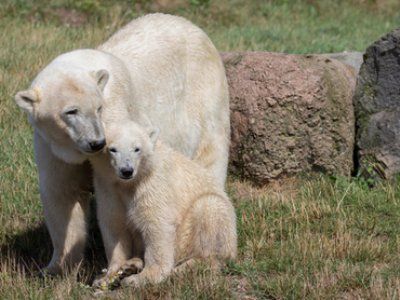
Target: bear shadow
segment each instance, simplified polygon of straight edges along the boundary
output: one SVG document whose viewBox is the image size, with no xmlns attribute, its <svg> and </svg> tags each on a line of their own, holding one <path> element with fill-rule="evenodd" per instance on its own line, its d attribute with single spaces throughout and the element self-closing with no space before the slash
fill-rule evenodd
<svg viewBox="0 0 400 300">
<path fill-rule="evenodd" d="M 44 274 L 41 270 L 48 264 L 51 258 L 53 249 L 49 233 L 44 222 L 40 222 L 23 231 L 13 234 L 6 234 L 5 241 L 0 246 L 0 267 L 7 266 L 17 273 L 21 273 L 28 277 L 37 277 L 42 278 Z M 99 228 L 97 225 L 94 209 L 92 211 L 88 226 L 88 234 L 84 260 L 77 270 L 77 280 L 85 284 L 91 284 L 95 276 L 101 272 L 101 270 L 107 266 L 107 262 L 103 245 Z"/>
</svg>

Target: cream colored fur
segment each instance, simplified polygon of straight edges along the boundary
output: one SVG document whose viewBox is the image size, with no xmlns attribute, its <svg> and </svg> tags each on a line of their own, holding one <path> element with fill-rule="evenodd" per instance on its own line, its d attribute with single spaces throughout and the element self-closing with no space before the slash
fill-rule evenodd
<svg viewBox="0 0 400 300">
<path fill-rule="evenodd" d="M 217 261 L 235 258 L 237 249 L 236 223 L 234 208 L 224 191 L 206 169 L 161 142 L 156 143 L 156 131 L 147 131 L 132 122 L 126 122 L 111 126 L 106 130 L 109 151 L 91 159 L 94 170 L 94 179 L 97 198 L 99 223 L 106 246 L 109 263 L 108 276 L 112 276 L 127 263 L 128 259 L 141 254 L 144 258 L 144 268 L 142 272 L 124 279 L 124 284 L 137 286 L 147 282 L 158 283 L 170 274 L 179 263 L 184 263 L 192 259 L 202 259 L 206 258 Z M 121 170 L 126 167 L 133 168 L 132 178 L 122 179 Z M 142 243 L 135 245 L 131 242 L 131 235 L 141 237 Z M 132 252 L 136 246 L 136 253 Z"/>
<path fill-rule="evenodd" d="M 160 138 L 163 142 L 209 170 L 218 186 L 222 188 L 226 177 L 230 131 L 229 122 L 229 100 L 225 73 L 219 54 L 204 32 L 183 18 L 161 14 L 153 14 L 136 19 L 120 30 L 96 50 L 77 50 L 59 56 L 40 72 L 27 91 L 20 91 L 15 98 L 17 104 L 28 113 L 29 119 L 35 130 L 35 152 L 39 173 L 41 198 L 43 203 L 46 223 L 50 233 L 54 248 L 53 257 L 47 268 L 50 273 L 60 273 L 65 266 L 72 266 L 81 261 L 86 238 L 86 219 L 88 215 L 88 200 L 87 193 L 90 189 L 90 167 L 83 162 L 95 154 L 87 153 L 88 144 L 92 139 L 102 140 L 104 128 L 119 120 L 132 119 L 142 124 L 151 123 L 163 129 Z M 68 113 L 75 107 L 79 109 L 79 118 Z"/>
</svg>

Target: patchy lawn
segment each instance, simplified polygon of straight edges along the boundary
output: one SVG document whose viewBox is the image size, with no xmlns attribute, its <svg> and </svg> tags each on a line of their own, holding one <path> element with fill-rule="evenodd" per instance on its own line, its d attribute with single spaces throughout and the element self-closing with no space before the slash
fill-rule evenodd
<svg viewBox="0 0 400 300">
<path fill-rule="evenodd" d="M 221 51 L 240 50 L 260 50 L 298 53 L 352 50 L 362 51 L 373 41 L 400 24 L 400 4 L 396 1 L 385 0 L 367 1 L 358 0 L 340 1 L 289 1 L 209 1 L 205 0 L 171 1 L 112 1 L 89 0 L 79 1 L 55 0 L 48 6 L 47 1 L 5 0 L 0 3 L 0 260 L 0 299 L 41 299 L 90 298 L 94 294 L 88 285 L 95 274 L 106 266 L 97 230 L 92 232 L 85 265 L 71 274 L 55 279 L 38 277 L 39 270 L 51 257 L 51 243 L 43 223 L 32 144 L 32 131 L 23 114 L 13 102 L 13 96 L 18 90 L 26 88 L 36 73 L 58 54 L 77 48 L 94 47 L 133 17 L 156 9 L 183 15 L 204 28 Z M 243 299 L 324 298 L 362 298 L 379 299 L 400 297 L 400 189 L 397 182 L 380 184 L 371 190 L 363 179 L 317 177 L 285 181 L 261 188 L 230 178 L 227 188 L 237 210 L 239 239 L 239 256 L 237 261 L 231 263 L 219 274 L 212 274 L 206 264 L 172 277 L 160 285 L 138 290 L 117 290 L 109 295 L 122 299 L 137 298 L 214 299 L 238 298 Z"/>
</svg>

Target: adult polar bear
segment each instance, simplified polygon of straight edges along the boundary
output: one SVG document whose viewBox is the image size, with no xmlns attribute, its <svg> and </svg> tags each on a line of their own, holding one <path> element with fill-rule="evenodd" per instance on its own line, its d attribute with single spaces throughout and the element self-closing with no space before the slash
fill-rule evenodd
<svg viewBox="0 0 400 300">
<path fill-rule="evenodd" d="M 225 71 L 218 52 L 204 32 L 183 18 L 164 14 L 151 14 L 134 20 L 95 50 L 78 50 L 63 54 L 55 59 L 38 74 L 28 90 L 17 93 L 15 99 L 18 105 L 28 113 L 29 120 L 34 128 L 35 155 L 39 173 L 40 191 L 46 223 L 53 243 L 53 256 L 46 269 L 48 273 L 60 273 L 66 267 L 75 265 L 82 260 L 86 237 L 86 222 L 89 211 L 88 192 L 91 188 L 91 170 L 86 160 L 89 155 L 93 155 L 105 146 L 104 127 L 113 122 L 131 118 L 143 124 L 150 122 L 161 129 L 161 140 L 211 171 L 219 185 L 225 184 L 227 166 L 230 130 L 229 117 L 229 99 Z"/>
</svg>

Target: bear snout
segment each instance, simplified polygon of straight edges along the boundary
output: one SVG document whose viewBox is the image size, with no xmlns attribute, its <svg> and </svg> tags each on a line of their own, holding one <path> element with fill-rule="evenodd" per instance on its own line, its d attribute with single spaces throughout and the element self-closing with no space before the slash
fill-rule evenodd
<svg viewBox="0 0 400 300">
<path fill-rule="evenodd" d="M 99 150 L 103 149 L 106 144 L 106 143 L 105 139 L 102 139 L 98 140 L 93 140 L 89 142 L 89 146 L 91 151 L 94 152 L 101 151 Z"/>
<path fill-rule="evenodd" d="M 124 167 L 120 169 L 120 177 L 123 179 L 128 179 L 132 178 L 132 177 L 134 170 L 132 167 Z"/>
</svg>

